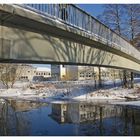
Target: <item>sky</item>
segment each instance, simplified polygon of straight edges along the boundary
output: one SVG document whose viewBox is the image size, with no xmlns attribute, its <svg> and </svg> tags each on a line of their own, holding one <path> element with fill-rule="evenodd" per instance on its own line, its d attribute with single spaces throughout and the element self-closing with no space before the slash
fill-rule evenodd
<svg viewBox="0 0 140 140">
<path fill-rule="evenodd" d="M 103 6 L 103 4 L 77 4 L 77 6 L 78 6 L 82 9 L 90 14 L 95 17 L 99 15 L 100 13 L 101 15 L 104 9 Z"/>
<path fill-rule="evenodd" d="M 103 5 L 104 4 L 75 4 L 85 11 L 91 15 L 95 17 L 96 17 L 101 14 L 102 14 L 103 10 L 104 10 Z M 44 64 L 33 64 L 33 66 L 38 67 L 46 67 L 50 68 L 50 65 Z"/>
</svg>

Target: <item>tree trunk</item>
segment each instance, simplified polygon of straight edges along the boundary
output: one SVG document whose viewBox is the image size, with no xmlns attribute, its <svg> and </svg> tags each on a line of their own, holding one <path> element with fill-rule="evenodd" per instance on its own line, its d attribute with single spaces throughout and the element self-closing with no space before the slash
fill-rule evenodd
<svg viewBox="0 0 140 140">
<path fill-rule="evenodd" d="M 127 79 L 126 70 L 124 70 L 123 73 L 123 87 L 126 88 L 128 87 L 127 83 Z"/>
<path fill-rule="evenodd" d="M 134 74 L 135 73 L 131 72 L 131 88 L 134 88 Z"/>
</svg>

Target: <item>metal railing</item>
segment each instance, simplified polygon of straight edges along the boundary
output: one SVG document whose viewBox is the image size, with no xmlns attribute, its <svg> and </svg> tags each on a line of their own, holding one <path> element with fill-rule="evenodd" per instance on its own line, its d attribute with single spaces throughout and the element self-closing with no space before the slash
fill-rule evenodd
<svg viewBox="0 0 140 140">
<path fill-rule="evenodd" d="M 130 55 L 134 57 L 135 58 L 140 60 L 140 52 L 125 39 L 109 28 L 105 25 L 89 14 L 83 10 L 76 6 L 72 4 L 23 4 L 24 8 L 27 8 L 36 12 L 41 13 L 44 15 L 47 15 L 52 16 L 56 18 L 62 22 L 80 29 L 90 34 L 92 34 L 99 39 L 106 43 L 110 46 L 113 46 Z"/>
</svg>

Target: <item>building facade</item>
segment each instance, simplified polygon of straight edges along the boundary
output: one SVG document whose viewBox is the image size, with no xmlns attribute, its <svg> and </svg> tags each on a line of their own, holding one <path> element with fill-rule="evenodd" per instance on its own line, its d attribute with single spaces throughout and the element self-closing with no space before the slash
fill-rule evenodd
<svg viewBox="0 0 140 140">
<path fill-rule="evenodd" d="M 51 73 L 52 79 L 57 81 L 62 80 L 72 80 L 70 81 L 79 80 L 99 80 L 99 67 L 87 66 L 83 66 L 61 65 L 51 65 Z M 121 71 L 117 69 L 107 68 L 101 68 L 101 73 L 100 73 L 102 81 L 103 80 L 107 80 L 120 79 L 120 78 L 122 75 L 122 71 Z"/>
<path fill-rule="evenodd" d="M 55 64 L 51 65 L 51 76 L 52 80 L 57 81 L 61 80 L 65 80 L 66 72 L 66 67 L 63 65 L 53 65 Z"/>
<path fill-rule="evenodd" d="M 19 80 L 26 81 L 42 81 L 47 80 L 48 77 L 48 80 L 51 76 L 51 70 L 48 68 L 37 67 L 39 68 L 34 67 L 31 65 L 22 65 L 20 66 L 18 71 L 20 72 Z"/>
</svg>

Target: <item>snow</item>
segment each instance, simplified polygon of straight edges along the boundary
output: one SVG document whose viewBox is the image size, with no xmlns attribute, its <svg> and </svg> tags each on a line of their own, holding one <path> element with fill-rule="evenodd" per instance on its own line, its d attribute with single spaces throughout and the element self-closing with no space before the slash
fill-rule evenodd
<svg viewBox="0 0 140 140">
<path fill-rule="evenodd" d="M 75 97 L 75 99 L 91 99 L 89 100 L 94 99 L 114 99 L 119 100 L 117 99 L 121 100 L 119 99 L 125 100 L 127 96 L 128 97 L 129 97 L 131 98 L 133 93 L 136 92 L 136 89 L 130 89 L 116 88 L 112 88 L 110 89 L 104 89 L 95 91 L 91 93 L 86 94 L 78 96 L 79 97 Z M 138 96 L 134 95 L 136 96 L 133 95 L 133 97 L 137 98 L 136 97 Z"/>
<path fill-rule="evenodd" d="M 99 99 L 104 100 L 123 100 L 121 101 L 128 99 L 136 99 L 140 98 L 139 91 L 140 93 L 140 84 L 135 84 L 135 88 L 133 89 L 126 89 L 119 87 L 115 87 L 104 89 L 95 89 L 92 81 L 87 84 L 86 85 L 85 83 L 83 87 L 83 82 L 81 80 L 81 85 L 79 81 L 77 82 L 72 82 L 68 84 L 64 84 L 62 87 L 62 82 L 60 85 L 60 82 L 50 83 L 40 83 L 45 85 L 44 86 L 42 89 L 42 87 L 37 89 L 30 89 L 30 85 L 34 84 L 32 82 L 32 84 L 28 82 L 22 83 L 24 82 L 17 82 L 14 87 L 13 89 L 1 89 L 0 92 L 0 97 L 13 97 L 22 99 L 35 98 L 41 98 L 60 99 L 65 99 L 84 100 L 95 100 Z M 112 82 L 110 81 L 106 82 L 109 84 Z"/>
</svg>

